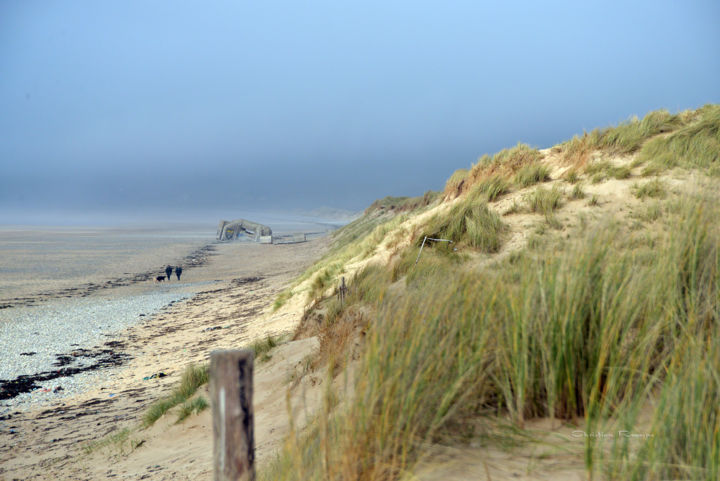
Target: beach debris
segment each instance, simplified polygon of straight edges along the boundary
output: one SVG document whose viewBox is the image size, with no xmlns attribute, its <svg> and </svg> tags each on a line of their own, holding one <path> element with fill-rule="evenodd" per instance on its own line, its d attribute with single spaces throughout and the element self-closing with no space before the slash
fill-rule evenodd
<svg viewBox="0 0 720 481">
<path fill-rule="evenodd" d="M 61 386 L 56 386 L 53 390 L 52 392 L 55 393 L 57 393 L 64 390 L 65 389 Z"/>
<path fill-rule="evenodd" d="M 238 286 L 243 285 L 250 283 L 258 282 L 264 279 L 263 277 L 257 276 L 252 276 L 248 277 L 232 279 L 230 283 L 234 286 Z"/>
<path fill-rule="evenodd" d="M 223 329 L 223 327 L 221 326 L 212 326 L 214 327 L 209 327 L 201 330 L 201 332 L 206 332 L 218 330 Z"/>
<path fill-rule="evenodd" d="M 148 380 L 158 378 L 162 378 L 167 376 L 167 374 L 163 372 L 153 373 L 152 375 L 143 377 L 143 380 L 147 381 Z"/>
<path fill-rule="evenodd" d="M 22 356 L 32 356 L 37 354 L 36 352 L 32 351 L 28 352 L 23 352 L 19 354 Z"/>
<path fill-rule="evenodd" d="M 100 349 L 95 351 L 87 350 L 82 350 L 82 357 L 92 360 L 92 364 L 78 367 L 72 367 L 66 366 L 76 358 L 68 355 L 56 355 L 57 360 L 54 365 L 61 368 L 30 375 L 21 375 L 9 380 L 0 379 L 0 400 L 11 399 L 21 394 L 37 391 L 42 387 L 38 383 L 64 377 L 70 377 L 82 372 L 93 371 L 102 368 L 119 366 L 132 357 L 130 355 L 110 349 Z M 51 392 L 47 389 L 40 392 Z"/>
<path fill-rule="evenodd" d="M 77 356 L 74 352 L 69 355 L 57 355 L 56 353 L 56 360 L 53 364 L 53 366 L 57 366 L 60 367 L 65 366 L 73 362 Z"/>
</svg>

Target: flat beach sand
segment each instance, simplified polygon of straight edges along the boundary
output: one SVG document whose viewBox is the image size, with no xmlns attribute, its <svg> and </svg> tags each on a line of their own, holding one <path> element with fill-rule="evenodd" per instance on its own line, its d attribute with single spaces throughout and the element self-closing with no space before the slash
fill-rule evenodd
<svg viewBox="0 0 720 481">
<path fill-rule="evenodd" d="M 182 228 L 169 226 L 156 228 L 140 227 L 111 228 L 107 227 L 26 227 L 0 226 L 0 306 L 32 305 L 54 298 L 74 297 L 103 288 L 144 279 L 152 273 L 159 274 L 167 263 L 189 262 L 188 254 L 215 240 L 212 226 L 192 226 Z"/>
<path fill-rule="evenodd" d="M 184 269 L 181 283 L 158 286 L 151 280 L 141 280 L 109 286 L 92 292 L 68 293 L 63 302 L 72 302 L 79 296 L 89 299 L 132 299 L 162 289 L 183 291 L 178 299 L 110 334 L 107 341 L 114 351 L 125 356 L 122 365 L 100 369 L 80 391 L 60 395 L 47 391 L 47 401 L 6 409 L 0 416 L 0 480 L 29 479 L 150 479 L 195 480 L 212 478 L 212 432 L 209 409 L 176 425 L 174 417 L 165 416 L 149 429 L 137 431 L 139 445 L 130 452 L 114 452 L 102 449 L 88 453 L 85 447 L 125 428 L 136 429 L 150 404 L 172 391 L 187 364 L 207 362 L 211 350 L 238 348 L 264 336 L 291 332 L 302 317 L 302 308 L 288 306 L 273 313 L 272 305 L 277 295 L 324 251 L 328 240 L 321 238 L 306 243 L 282 245 L 264 245 L 245 243 L 216 244 L 202 264 Z M 312 338 L 287 343 L 276 349 L 271 360 L 256 367 L 255 382 L 256 450 L 260 464 L 270 458 L 288 430 L 289 420 L 286 402 L 286 381 L 303 358 L 314 349 L 317 341 Z M 311 390 L 297 389 L 290 397 L 296 405 L 310 410 L 317 397 Z M 149 377 L 164 372 L 166 377 Z M 128 280 L 134 274 L 128 269 Z"/>
</svg>

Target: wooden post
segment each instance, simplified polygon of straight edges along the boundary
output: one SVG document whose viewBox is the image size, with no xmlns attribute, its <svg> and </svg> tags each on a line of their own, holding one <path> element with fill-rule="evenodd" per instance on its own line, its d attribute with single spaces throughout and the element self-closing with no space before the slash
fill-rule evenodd
<svg viewBox="0 0 720 481">
<path fill-rule="evenodd" d="M 210 377 L 210 391 L 213 421 L 214 449 L 214 481 L 255 481 L 254 452 L 254 426 L 252 396 L 253 390 L 253 358 L 254 354 L 252 350 L 219 350 L 211 352 Z"/>
<path fill-rule="evenodd" d="M 341 309 L 342 309 L 344 304 L 344 300 L 347 294 L 348 290 L 348 289 L 345 282 L 345 278 L 343 276 L 341 279 L 341 284 L 338 290 L 338 294 L 340 301 L 341 305 Z"/>
</svg>

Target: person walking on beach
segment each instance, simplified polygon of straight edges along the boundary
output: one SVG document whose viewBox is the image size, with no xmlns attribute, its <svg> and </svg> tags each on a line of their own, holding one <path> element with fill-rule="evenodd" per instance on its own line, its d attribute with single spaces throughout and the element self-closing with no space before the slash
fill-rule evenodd
<svg viewBox="0 0 720 481">
<path fill-rule="evenodd" d="M 169 282 L 170 280 L 173 269 L 172 266 L 168 265 L 165 269 L 166 277 Z"/>
<path fill-rule="evenodd" d="M 182 273 L 182 267 L 180 266 L 176 266 L 175 271 L 177 278 L 178 282 L 179 281 Z"/>
</svg>

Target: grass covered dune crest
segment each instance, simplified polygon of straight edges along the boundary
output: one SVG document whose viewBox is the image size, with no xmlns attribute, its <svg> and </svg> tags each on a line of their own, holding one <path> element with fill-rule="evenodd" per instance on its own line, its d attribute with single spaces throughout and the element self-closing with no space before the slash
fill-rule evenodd
<svg viewBox="0 0 720 481">
<path fill-rule="evenodd" d="M 645 175 L 653 175 L 663 170 L 677 166 L 708 168 L 711 175 L 720 175 L 720 105 L 708 104 L 696 110 L 689 110 L 674 114 L 664 110 L 650 112 L 641 119 L 634 117 L 615 126 L 592 130 L 554 147 L 550 151 L 560 155 L 563 162 L 572 168 L 568 173 L 572 176 L 582 171 L 592 175 L 597 168 L 591 161 L 594 155 L 613 156 L 636 155 L 635 165 L 645 165 Z M 521 188 L 549 180 L 550 173 L 543 161 L 546 157 L 545 153 L 519 142 L 515 147 L 504 149 L 493 155 L 484 155 L 469 169 L 460 169 L 453 173 L 446 183 L 444 193 L 446 199 L 457 197 L 492 179 L 495 184 L 502 182 L 504 186 L 502 192 L 507 192 L 512 185 Z M 614 169 L 608 164 L 607 176 L 624 179 L 630 172 L 626 169 Z"/>
<path fill-rule="evenodd" d="M 542 152 L 521 144 L 452 174 L 442 199 L 407 202 L 420 208 L 395 214 L 369 212 L 339 234 L 329 255 L 305 273 L 311 301 L 299 333 L 312 323 L 321 343 L 315 366 L 329 362 L 327 383 L 324 404 L 307 430 L 292 432 L 276 459 L 261 470 L 260 479 L 314 479 L 369 480 L 414 479 L 414 471 L 434 444 L 478 442 L 488 447 L 527 442 L 533 435 L 525 428 L 537 419 L 590 432 L 640 432 L 649 434 L 640 444 L 628 438 L 572 440 L 588 478 L 617 480 L 720 479 L 720 287 L 720 201 L 715 188 L 720 148 L 720 106 L 711 106 L 674 115 L 662 111 L 584 136 L 597 141 L 575 140 Z M 539 243 L 526 233 L 526 243 L 518 245 L 517 227 L 544 218 L 554 228 Z M 563 156 L 573 142 L 588 142 L 587 163 Z M 341 305 L 331 288 L 340 275 L 346 276 L 352 290 Z M 419 247 L 425 235 L 453 240 L 454 244 L 427 243 L 417 264 Z M 621 209 L 602 195 L 609 188 L 624 196 Z M 673 155 L 648 155 L 662 143 Z M 640 171 L 652 171 L 655 179 L 636 181 Z M 577 208 L 575 224 L 566 213 Z"/>
</svg>

